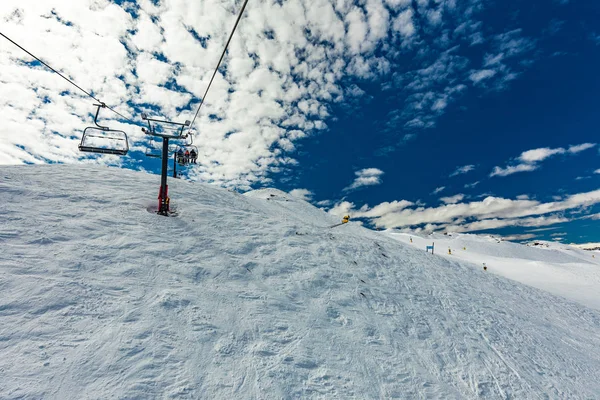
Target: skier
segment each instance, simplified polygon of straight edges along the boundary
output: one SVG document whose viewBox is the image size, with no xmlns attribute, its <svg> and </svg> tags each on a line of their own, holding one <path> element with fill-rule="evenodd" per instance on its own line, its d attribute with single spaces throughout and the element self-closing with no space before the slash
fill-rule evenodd
<svg viewBox="0 0 600 400">
<path fill-rule="evenodd" d="M 194 148 L 190 151 L 190 155 L 191 163 L 196 164 L 197 158 L 197 154 Z"/>
<path fill-rule="evenodd" d="M 190 159 L 190 154 L 189 150 L 186 149 L 184 156 L 185 164 L 188 164 Z"/>
<path fill-rule="evenodd" d="M 182 149 L 180 147 L 177 152 L 177 162 L 181 165 L 183 165 L 184 161 L 184 154 Z"/>
</svg>

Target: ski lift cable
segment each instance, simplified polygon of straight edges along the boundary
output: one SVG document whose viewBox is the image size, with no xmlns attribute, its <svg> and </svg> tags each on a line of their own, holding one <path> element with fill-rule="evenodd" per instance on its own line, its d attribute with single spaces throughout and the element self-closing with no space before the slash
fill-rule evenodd
<svg viewBox="0 0 600 400">
<path fill-rule="evenodd" d="M 200 103 L 192 121 L 187 132 L 191 132 L 192 128 L 197 117 L 203 104 L 208 92 L 210 89 L 213 81 L 224 57 L 226 53 L 227 49 L 234 34 L 247 4 L 249 0 L 244 0 L 243 4 L 238 15 L 232 30 L 226 43 L 222 53 L 215 69 L 204 94 L 200 101 Z"/>
<path fill-rule="evenodd" d="M 105 107 L 122 118 L 136 125 L 136 123 L 122 114 L 117 111 L 104 103 L 82 88 L 73 81 L 65 76 L 42 60 L 34 55 L 23 47 L 8 37 L 4 33 L 0 32 L 0 35 L 15 45 L 49 69 L 61 77 L 84 93 L 88 96 L 100 103 L 102 107 Z"/>
</svg>

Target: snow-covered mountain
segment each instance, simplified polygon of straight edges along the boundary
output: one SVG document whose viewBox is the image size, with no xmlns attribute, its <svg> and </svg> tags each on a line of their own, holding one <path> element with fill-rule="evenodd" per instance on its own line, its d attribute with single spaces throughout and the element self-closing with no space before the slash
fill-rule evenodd
<svg viewBox="0 0 600 400">
<path fill-rule="evenodd" d="M 472 399 L 476 398 L 521 399 L 592 399 L 600 395 L 600 311 L 496 274 L 494 263 L 487 273 L 468 260 L 428 253 L 388 232 L 374 232 L 352 223 L 330 229 L 339 220 L 303 201 L 276 190 L 259 190 L 242 195 L 215 187 L 170 180 L 170 194 L 179 216 L 167 219 L 147 211 L 156 205 L 159 177 L 117 168 L 54 166 L 1 167 L 0 176 L 0 294 L 0 399 L 152 399 L 156 398 L 209 399 L 286 399 L 291 398 L 356 399 Z M 549 262 L 560 254 L 549 253 Z"/>
</svg>

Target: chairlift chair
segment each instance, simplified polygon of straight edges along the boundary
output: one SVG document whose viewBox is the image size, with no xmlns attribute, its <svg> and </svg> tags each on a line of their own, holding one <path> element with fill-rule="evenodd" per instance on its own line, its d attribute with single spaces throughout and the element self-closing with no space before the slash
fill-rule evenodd
<svg viewBox="0 0 600 400">
<path fill-rule="evenodd" d="M 176 158 L 178 158 L 177 154 L 178 155 L 181 149 L 182 154 L 186 152 L 186 150 L 190 153 L 193 151 L 191 150 L 195 151 L 197 157 L 199 155 L 197 146 L 189 144 L 190 145 L 185 144 L 187 145 L 181 145 L 177 146 L 176 151 L 175 149 Z M 178 164 L 181 166 L 191 166 L 189 165 L 194 164 L 196 163 L 184 162 L 180 162 L 178 159 Z"/>
<path fill-rule="evenodd" d="M 169 139 L 183 139 L 187 137 L 187 134 L 184 134 L 184 129 L 190 125 L 190 121 L 186 121 L 183 123 L 179 123 L 168 121 L 149 118 L 144 112 L 141 116 L 143 120 L 147 121 L 148 125 L 148 128 L 142 128 L 142 131 L 147 135 L 159 137 Z"/>
<path fill-rule="evenodd" d="M 155 141 L 151 140 L 150 136 L 148 136 L 148 143 L 145 152 L 145 156 L 151 158 L 156 158 L 161 159 L 162 157 L 162 152 L 158 145 Z"/>
<path fill-rule="evenodd" d="M 99 125 L 97 121 L 100 109 L 107 106 L 103 103 L 99 104 L 94 104 L 97 108 L 94 120 L 96 127 L 88 127 L 84 130 L 81 141 L 78 147 L 80 151 L 93 153 L 117 155 L 123 156 L 127 154 L 129 150 L 128 139 L 126 133 L 119 130 L 115 130 Z"/>
</svg>

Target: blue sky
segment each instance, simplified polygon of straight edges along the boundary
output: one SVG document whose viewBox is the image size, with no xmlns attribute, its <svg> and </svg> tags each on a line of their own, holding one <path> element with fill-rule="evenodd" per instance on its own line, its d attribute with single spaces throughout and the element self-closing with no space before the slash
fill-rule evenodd
<svg viewBox="0 0 600 400">
<path fill-rule="evenodd" d="M 600 242 L 600 162 L 597 107 L 600 84 L 600 5 L 587 1 L 540 1 L 442 0 L 287 1 L 251 1 L 197 122 L 195 140 L 200 151 L 199 166 L 186 172 L 189 179 L 243 190 L 271 186 L 292 192 L 332 212 L 350 214 L 373 227 L 430 231 L 489 232 L 515 239 L 557 239 L 566 242 Z M 141 112 L 181 121 L 193 116 L 241 3 L 173 0 L 128 2 L 52 0 L 44 3 L 8 0 L 0 6 L 5 23 L 1 30 L 138 123 Z M 132 150 L 127 158 L 85 156 L 75 151 L 81 129 L 90 122 L 91 103 L 67 84 L 34 63 L 6 41 L 0 47 L 2 113 L 11 117 L 0 130 L 0 164 L 88 162 L 159 172 L 159 162 L 142 156 L 147 142 L 139 127 L 113 115 L 104 115 L 108 123 L 129 133 Z"/>
</svg>

